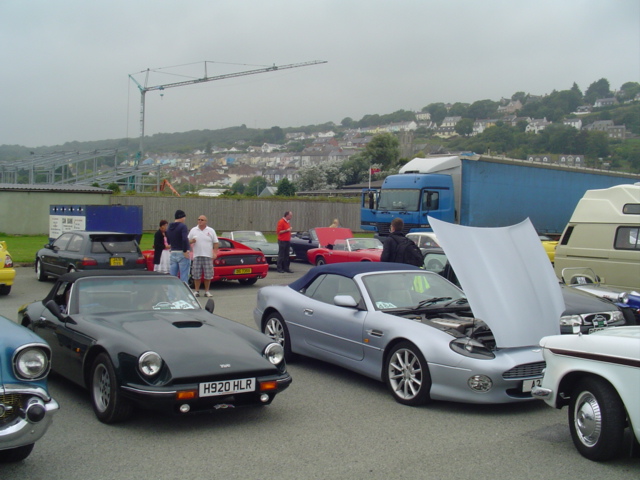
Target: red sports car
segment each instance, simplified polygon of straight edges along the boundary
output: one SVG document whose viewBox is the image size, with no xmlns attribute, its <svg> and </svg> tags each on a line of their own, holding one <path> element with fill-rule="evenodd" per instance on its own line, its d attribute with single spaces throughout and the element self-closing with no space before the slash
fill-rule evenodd
<svg viewBox="0 0 640 480">
<path fill-rule="evenodd" d="M 258 279 L 266 277 L 268 272 L 268 264 L 263 253 L 253 249 L 241 243 L 225 238 L 219 237 L 219 248 L 217 258 L 213 261 L 214 269 L 214 275 L 212 282 L 225 280 L 237 280 L 244 285 L 252 285 L 256 283 Z M 147 261 L 147 269 L 153 271 L 153 250 L 146 250 L 142 252 Z"/>
<path fill-rule="evenodd" d="M 311 264 L 318 265 L 347 262 L 375 261 L 379 263 L 383 248 L 383 244 L 377 238 L 349 238 L 345 239 L 337 239 L 326 247 L 312 249 L 308 251 L 308 259 Z"/>
</svg>

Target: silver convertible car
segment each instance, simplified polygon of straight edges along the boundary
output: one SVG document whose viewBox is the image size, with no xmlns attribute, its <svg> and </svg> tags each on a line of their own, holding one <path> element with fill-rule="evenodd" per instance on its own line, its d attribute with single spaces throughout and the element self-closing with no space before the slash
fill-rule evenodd
<svg viewBox="0 0 640 480">
<path fill-rule="evenodd" d="M 544 364 L 540 348 L 535 345 L 501 348 L 488 324 L 474 317 L 464 292 L 439 275 L 408 265 L 393 263 L 364 262 L 325 265 L 313 268 L 304 276 L 289 285 L 269 286 L 259 289 L 254 318 L 259 329 L 284 346 L 285 358 L 298 354 L 328 362 L 384 382 L 398 402 L 408 405 L 420 405 L 432 400 L 449 400 L 473 403 L 500 403 L 532 400 L 531 389 L 541 381 Z"/>
</svg>

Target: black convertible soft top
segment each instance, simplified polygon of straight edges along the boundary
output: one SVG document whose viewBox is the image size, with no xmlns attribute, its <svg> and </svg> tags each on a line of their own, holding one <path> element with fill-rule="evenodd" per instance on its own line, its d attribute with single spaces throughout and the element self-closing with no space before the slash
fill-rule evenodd
<svg viewBox="0 0 640 480">
<path fill-rule="evenodd" d="M 307 286 L 318 276 L 324 274 L 332 274 L 339 275 L 350 278 L 363 273 L 387 271 L 410 270 L 422 270 L 419 268 L 408 264 L 389 262 L 344 262 L 346 263 L 327 264 L 315 267 L 311 269 L 303 276 L 289 285 L 289 287 L 297 291 L 301 290 Z"/>
</svg>

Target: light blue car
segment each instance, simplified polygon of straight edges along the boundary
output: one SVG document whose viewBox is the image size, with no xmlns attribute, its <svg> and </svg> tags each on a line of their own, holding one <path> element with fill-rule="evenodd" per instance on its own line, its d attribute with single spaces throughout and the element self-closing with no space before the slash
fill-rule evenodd
<svg viewBox="0 0 640 480">
<path fill-rule="evenodd" d="M 35 443 L 45 434 L 51 423 L 53 415 L 58 411 L 59 405 L 48 393 L 47 378 L 50 368 L 51 351 L 48 345 L 36 334 L 0 315 L 0 390 L 0 463 L 21 461 L 30 455 Z"/>
</svg>

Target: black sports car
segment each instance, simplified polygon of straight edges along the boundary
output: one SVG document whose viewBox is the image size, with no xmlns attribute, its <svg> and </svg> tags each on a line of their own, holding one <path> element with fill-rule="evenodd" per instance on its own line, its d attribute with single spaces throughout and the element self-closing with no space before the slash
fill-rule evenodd
<svg viewBox="0 0 640 480">
<path fill-rule="evenodd" d="M 291 378 L 286 369 L 283 348 L 266 336 L 248 327 L 213 314 L 214 304 L 210 298 L 204 310 L 188 287 L 176 277 L 154 272 L 134 272 L 93 271 L 71 273 L 60 276 L 45 300 L 22 307 L 19 311 L 19 321 L 48 341 L 52 350 L 52 371 L 90 390 L 95 415 L 105 424 L 125 420 L 136 406 L 180 414 L 210 411 L 244 405 L 268 405 L 275 395 L 289 386 Z"/>
</svg>

